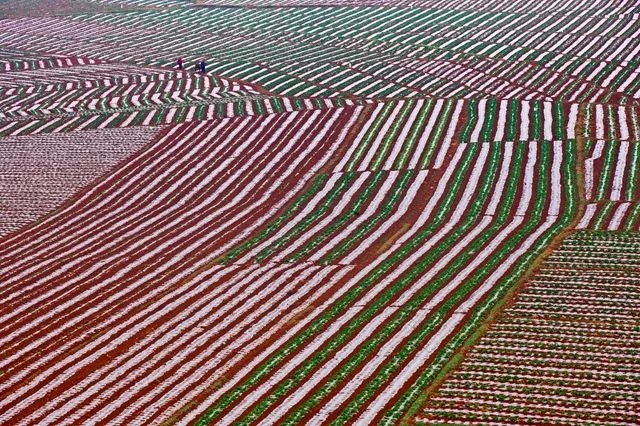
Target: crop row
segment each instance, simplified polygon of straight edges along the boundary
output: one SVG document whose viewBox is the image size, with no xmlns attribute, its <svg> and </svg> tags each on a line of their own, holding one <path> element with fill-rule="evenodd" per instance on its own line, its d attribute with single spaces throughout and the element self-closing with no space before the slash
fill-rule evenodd
<svg viewBox="0 0 640 426">
<path fill-rule="evenodd" d="M 586 205 L 585 211 L 579 223 L 577 224 L 576 229 L 608 230 L 611 231 L 636 231 L 640 230 L 640 203 L 636 202 L 622 202 L 603 201 L 596 203 L 590 203 Z"/>
<path fill-rule="evenodd" d="M 182 7 L 191 5 L 195 0 L 89 0 L 96 3 L 101 3 L 119 5 L 135 6 L 152 7 L 159 7 L 163 8 L 170 7 Z"/>
<path fill-rule="evenodd" d="M 610 16 L 638 13 L 638 8 L 623 0 L 600 0 L 593 2 L 587 2 L 583 0 L 545 0 L 538 2 L 530 0 L 519 0 L 506 4 L 498 0 L 493 0 L 480 3 L 473 0 L 455 0 L 451 2 L 447 0 L 426 0 L 424 3 L 433 7 L 449 4 L 454 8 L 467 8 L 471 9 L 507 12 L 517 12 L 560 13 L 574 14 L 578 10 L 589 10 L 589 16 Z"/>
<path fill-rule="evenodd" d="M 256 91 L 255 87 L 230 81 L 226 79 L 210 75 L 194 77 L 190 72 L 164 71 L 149 68 L 106 64 L 100 66 L 84 67 L 74 67 L 69 70 L 73 72 L 55 75 L 50 74 L 39 82 L 19 76 L 20 81 L 11 79 L 10 73 L 2 73 L 3 78 L 11 82 L 8 88 L 2 88 L 0 91 L 5 97 L 3 104 L 12 103 L 19 103 L 26 97 L 35 98 L 34 94 L 39 93 L 56 102 L 59 98 L 68 99 L 70 95 L 66 92 L 83 90 L 95 95 L 119 95 L 123 93 L 129 94 L 154 93 L 174 90 L 215 89 L 230 89 L 250 91 Z M 106 72 L 104 67 L 110 67 Z M 30 101 L 36 102 L 37 98 Z M 117 71 L 114 76 L 113 70 Z"/>
<path fill-rule="evenodd" d="M 633 202 L 640 201 L 640 189 L 638 183 L 640 164 L 640 143 L 625 141 L 599 141 L 585 141 L 585 165 L 584 169 L 585 189 L 585 196 L 588 201 L 595 202 L 604 201 L 625 202 Z"/>
<path fill-rule="evenodd" d="M 8 71 L 21 72 L 29 70 L 46 69 L 78 66 L 99 64 L 103 62 L 92 58 L 58 57 L 26 58 L 10 58 L 2 57 L 0 60 L 0 69 L 3 73 Z"/>
<path fill-rule="evenodd" d="M 581 114 L 583 114 L 584 125 L 578 135 L 588 140 L 625 141 L 640 141 L 640 108 L 636 106 L 623 106 L 592 104 L 588 104 L 581 107 Z"/>
<path fill-rule="evenodd" d="M 8 136 L 27 135 L 45 133 L 55 133 L 112 128 L 122 128 L 132 126 L 139 126 L 173 124 L 218 118 L 242 117 L 247 116 L 277 114 L 285 112 L 334 108 L 360 103 L 349 99 L 306 99 L 272 98 L 260 96 L 247 96 L 238 98 L 222 98 L 217 101 L 196 101 L 190 102 L 183 106 L 164 108 L 155 108 L 148 106 L 133 107 L 108 110 L 104 112 L 56 115 L 38 120 L 20 120 L 0 122 L 0 136 Z"/>
</svg>

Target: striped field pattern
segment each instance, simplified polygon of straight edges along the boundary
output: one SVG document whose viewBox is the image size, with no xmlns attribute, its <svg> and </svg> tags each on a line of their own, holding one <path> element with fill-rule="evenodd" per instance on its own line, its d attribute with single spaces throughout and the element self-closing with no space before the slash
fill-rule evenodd
<svg viewBox="0 0 640 426">
<path fill-rule="evenodd" d="M 449 1 L 398 2 L 398 7 L 213 8 L 173 7 L 170 13 L 154 9 L 118 14 L 79 15 L 72 18 L 26 18 L 5 24 L 0 32 L 0 43 L 7 47 L 51 52 L 72 56 L 87 55 L 105 60 L 134 62 L 140 65 L 172 65 L 175 57 L 183 55 L 189 64 L 205 56 L 213 72 L 256 83 L 273 93 L 296 97 L 322 97 L 353 96 L 373 98 L 417 97 L 422 96 L 485 99 L 536 99 L 542 101 L 636 103 L 640 96 L 640 75 L 638 68 L 640 53 L 640 26 L 638 6 L 622 0 L 600 0 L 587 6 L 584 1 L 516 1 L 502 8 L 494 1 L 487 11 L 485 2 L 459 2 Z"/>
<path fill-rule="evenodd" d="M 2 384 L 2 421 L 20 424 L 52 419 L 67 422 L 150 420 L 157 412 L 170 413 L 191 402 L 194 414 L 212 404 L 201 421 L 234 422 L 243 420 L 277 422 L 288 418 L 321 423 L 331 418 L 347 423 L 399 417 L 408 401 L 430 376 L 420 368 L 427 359 L 434 359 L 430 375 L 456 342 L 451 336 L 464 336 L 510 281 L 500 281 L 506 274 L 517 278 L 526 264 L 570 219 L 575 207 L 572 145 L 560 142 L 508 142 L 448 146 L 442 167 L 385 168 L 391 161 L 375 143 L 333 165 L 332 154 L 363 146 L 357 142 L 368 137 L 376 107 L 342 109 L 234 119 L 175 127 L 100 184 L 40 224 L 3 241 L 1 271 L 5 281 L 3 322 L 14 326 L 2 336 L 5 357 L 1 368 L 11 374 Z M 201 321 L 164 305 L 180 291 L 207 309 Z M 164 336 L 174 343 L 157 341 L 157 332 L 184 327 L 196 333 L 185 347 L 187 336 L 175 331 Z M 245 346 L 238 334 L 249 327 L 258 339 Z M 219 294 L 224 299 L 200 300 L 196 288 Z M 199 352 L 208 362 L 193 370 L 178 360 L 199 364 Z M 243 309 L 230 311 L 229 291 L 241 291 L 232 300 Z M 148 388 L 158 377 L 172 377 L 163 387 Z M 179 390 L 186 379 L 202 384 L 194 389 Z M 170 354 L 182 347 L 181 356 L 169 362 L 161 354 Z M 43 396 L 53 392 L 61 397 L 44 404 Z M 44 358 L 33 350 L 44 345 L 50 349 Z M 244 348 L 239 354 L 226 348 L 231 342 Z M 93 373 L 78 381 L 81 371 Z M 221 367 L 211 356 L 226 360 Z M 534 178 L 538 185 L 521 185 Z M 98 252 L 91 242 L 101 241 Z M 210 385 L 218 389 L 207 396 Z"/>
<path fill-rule="evenodd" d="M 490 0 L 89 0 L 85 12 L 0 20 L 0 425 L 179 425 L 633 424 L 638 416 L 638 243 L 640 228 L 640 2 L 623 0 Z M 207 61 L 206 73 L 194 73 L 195 61 Z M 184 58 L 185 69 L 177 69 L 176 58 Z"/>
<path fill-rule="evenodd" d="M 257 87 L 210 75 L 195 75 L 190 72 L 117 64 L 89 58 L 61 57 L 19 60 L 14 57 L 7 57 L 1 64 L 4 72 L 0 73 L 0 135 L 11 136 L 45 133 L 69 132 L 73 130 L 99 129 L 139 125 L 153 125 L 183 122 L 222 116 L 249 115 L 253 113 L 254 104 L 259 113 L 270 104 L 269 95 Z"/>
<path fill-rule="evenodd" d="M 258 86 L 213 75 L 199 75 L 190 72 L 110 63 L 90 58 L 60 57 L 53 58 L 41 57 L 25 60 L 16 60 L 16 52 L 8 52 L 4 65 L 4 72 L 0 72 L 0 136 L 20 136 L 44 133 L 66 133 L 82 130 L 96 130 L 137 126 L 153 126 L 237 116 L 265 115 L 290 111 L 324 109 L 348 105 L 365 104 L 372 101 L 358 99 L 290 98 L 273 95 Z"/>
</svg>

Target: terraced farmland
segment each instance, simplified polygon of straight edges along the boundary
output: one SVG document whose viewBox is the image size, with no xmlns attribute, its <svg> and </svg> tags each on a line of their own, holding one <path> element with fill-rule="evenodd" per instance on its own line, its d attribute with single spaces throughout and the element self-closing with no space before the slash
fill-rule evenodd
<svg viewBox="0 0 640 426">
<path fill-rule="evenodd" d="M 639 414 L 637 239 L 640 233 L 640 4 L 620 0 L 482 2 L 446 0 L 387 1 L 225 0 L 87 0 L 79 12 L 3 19 L 0 36 L 0 424 L 12 424 L 266 424 L 634 424 Z M 196 61 L 207 60 L 206 74 L 192 72 Z M 175 69 L 177 57 L 185 58 L 186 70 Z"/>
</svg>

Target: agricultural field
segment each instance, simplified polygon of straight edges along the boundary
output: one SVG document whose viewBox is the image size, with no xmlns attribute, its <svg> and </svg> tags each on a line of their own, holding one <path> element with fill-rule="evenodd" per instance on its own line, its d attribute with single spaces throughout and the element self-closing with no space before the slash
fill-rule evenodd
<svg viewBox="0 0 640 426">
<path fill-rule="evenodd" d="M 382 425 L 391 424 L 637 424 L 640 414 L 640 2 L 626 0 L 500 1 L 452 0 L 31 0 L 0 7 L 0 425 L 148 424 L 159 425 L 304 424 Z M 207 73 L 193 72 L 199 60 L 207 61 Z M 176 69 L 177 57 L 184 57 L 185 69 Z"/>
</svg>

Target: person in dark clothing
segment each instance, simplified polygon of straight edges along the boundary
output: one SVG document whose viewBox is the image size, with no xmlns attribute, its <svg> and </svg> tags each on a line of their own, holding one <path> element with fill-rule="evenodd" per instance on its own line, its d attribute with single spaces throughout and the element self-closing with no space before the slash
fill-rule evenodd
<svg viewBox="0 0 640 426">
<path fill-rule="evenodd" d="M 184 68 L 183 58 L 182 57 L 178 57 L 176 61 L 178 69 L 181 70 L 185 69 Z"/>
<path fill-rule="evenodd" d="M 204 59 L 200 61 L 200 72 L 203 74 L 207 73 L 206 72 L 206 63 Z"/>
</svg>

